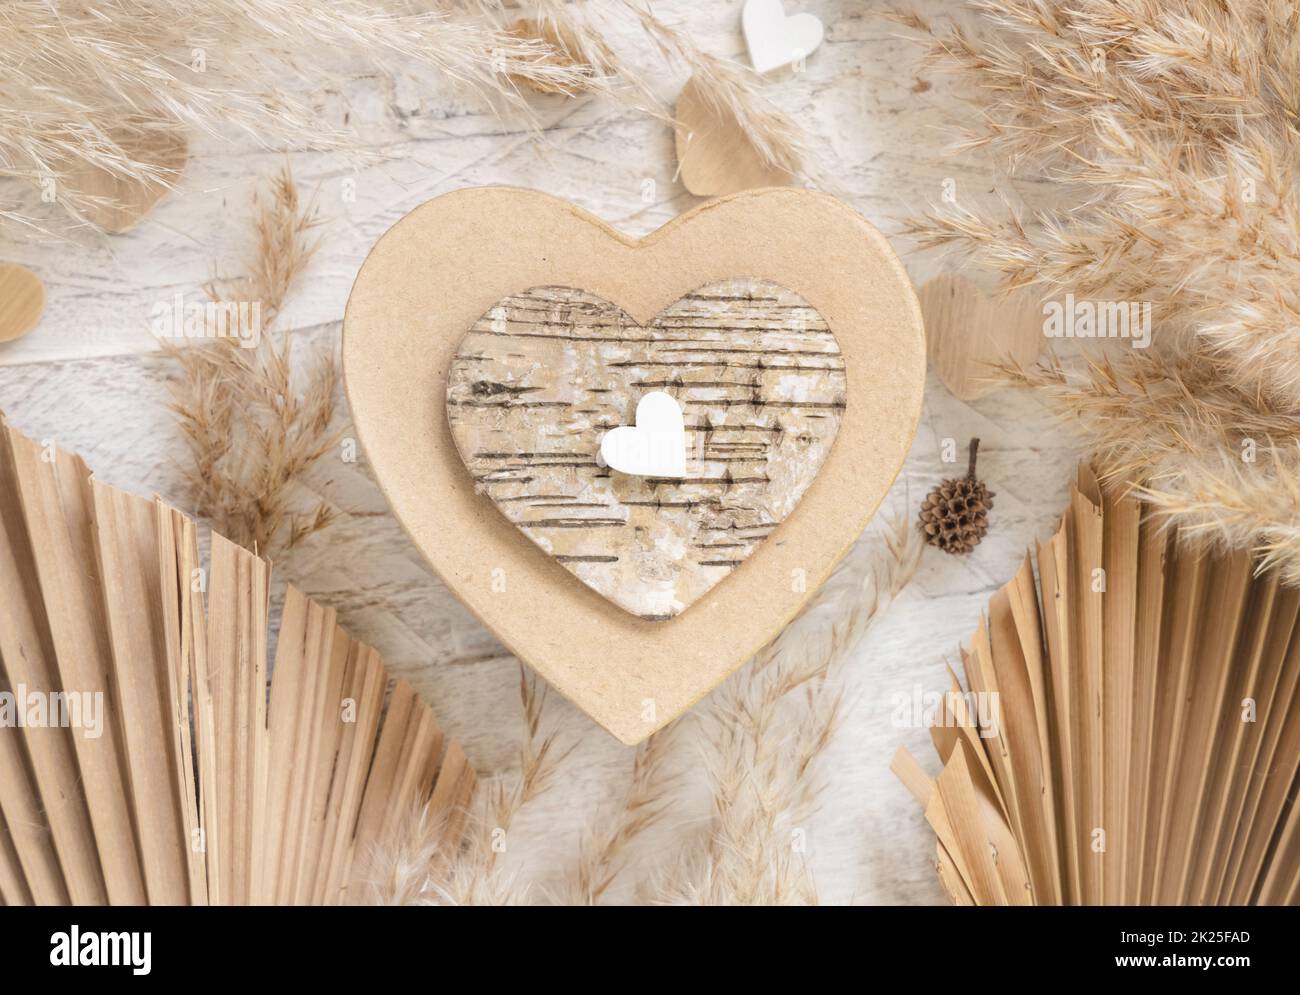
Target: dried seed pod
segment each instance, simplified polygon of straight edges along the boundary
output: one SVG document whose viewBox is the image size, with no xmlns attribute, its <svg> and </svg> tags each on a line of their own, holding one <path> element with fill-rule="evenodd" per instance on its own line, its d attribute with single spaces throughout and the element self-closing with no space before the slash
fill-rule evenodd
<svg viewBox="0 0 1300 995">
<path fill-rule="evenodd" d="M 919 525 L 929 544 L 937 546 L 945 552 L 956 554 L 968 553 L 977 546 L 988 531 L 988 511 L 992 508 L 994 495 L 975 474 L 979 438 L 974 438 L 971 442 L 967 476 L 945 480 L 930 492 L 922 503 L 919 516 Z"/>
</svg>

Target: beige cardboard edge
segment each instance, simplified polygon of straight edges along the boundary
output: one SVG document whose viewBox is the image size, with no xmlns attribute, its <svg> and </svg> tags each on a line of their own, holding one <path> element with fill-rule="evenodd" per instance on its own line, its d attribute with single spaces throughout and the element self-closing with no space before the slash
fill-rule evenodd
<svg viewBox="0 0 1300 995">
<path fill-rule="evenodd" d="M 632 746 L 683 713 L 779 633 L 820 586 L 871 519 L 903 464 L 919 421 L 925 377 L 925 344 L 920 308 L 905 270 L 883 235 L 852 208 L 825 194 L 789 188 L 754 189 L 704 203 L 638 241 L 566 201 L 531 190 L 496 186 L 461 189 L 430 200 L 404 216 L 378 240 L 359 270 L 345 310 L 342 348 L 345 388 L 358 436 L 394 514 L 443 582 L 502 643 L 619 740 Z M 789 518 L 730 576 L 681 615 L 663 623 L 637 619 L 589 589 L 527 539 L 474 487 L 445 422 L 446 367 L 470 324 L 500 298 L 540 284 L 580 287 L 618 304 L 642 324 L 694 286 L 738 275 L 769 279 L 800 294 L 829 321 L 847 361 L 849 399 L 839 434 L 825 465 Z"/>
</svg>

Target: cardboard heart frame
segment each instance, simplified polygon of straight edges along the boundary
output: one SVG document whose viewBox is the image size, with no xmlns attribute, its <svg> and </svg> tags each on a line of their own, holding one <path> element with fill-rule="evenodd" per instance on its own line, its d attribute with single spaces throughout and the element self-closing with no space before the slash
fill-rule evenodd
<svg viewBox="0 0 1300 995">
<path fill-rule="evenodd" d="M 358 438 L 393 512 L 443 582 L 508 648 L 619 740 L 634 745 L 684 712 L 778 634 L 822 583 L 870 520 L 906 458 L 919 419 L 925 378 L 925 343 L 920 308 L 903 266 L 879 231 L 848 206 L 824 194 L 788 188 L 755 189 L 703 204 L 641 239 L 631 238 L 568 202 L 530 190 L 479 186 L 441 195 L 406 214 L 376 243 L 358 273 L 346 308 L 342 349 L 345 384 Z M 585 586 L 520 533 L 474 486 L 451 437 L 444 408 L 447 372 L 466 329 L 496 301 L 536 285 L 577 286 L 617 304 L 642 324 L 699 285 L 740 276 L 767 279 L 798 293 L 830 323 L 845 358 L 850 395 L 835 445 L 798 507 L 749 559 L 687 611 L 668 622 L 639 620 Z"/>
</svg>

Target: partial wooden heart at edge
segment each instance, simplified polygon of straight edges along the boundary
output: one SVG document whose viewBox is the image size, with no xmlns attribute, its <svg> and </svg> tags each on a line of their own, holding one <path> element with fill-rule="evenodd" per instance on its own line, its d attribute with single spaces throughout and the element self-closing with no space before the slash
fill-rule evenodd
<svg viewBox="0 0 1300 995">
<path fill-rule="evenodd" d="M 1005 298 L 995 298 L 985 294 L 970 280 L 957 274 L 943 274 L 925 284 L 918 293 L 925 324 L 929 362 L 947 388 L 961 401 L 974 400 L 999 387 L 998 365 L 1008 362 L 1029 366 L 1037 359 L 1044 347 L 1043 320 L 1040 306 L 1031 294 L 1021 293 Z"/>
<path fill-rule="evenodd" d="M 45 291 L 43 283 L 32 271 L 16 263 L 0 262 L 0 343 L 16 340 L 35 327 L 44 309 L 45 301 Z"/>
<path fill-rule="evenodd" d="M 62 181 L 91 202 L 80 211 L 84 218 L 109 234 L 120 234 L 132 228 L 161 201 L 178 180 L 188 160 L 188 143 L 183 135 L 161 131 L 139 136 L 117 136 L 117 140 L 138 162 L 151 164 L 155 174 L 147 176 L 124 175 L 80 162 L 69 166 Z"/>
</svg>

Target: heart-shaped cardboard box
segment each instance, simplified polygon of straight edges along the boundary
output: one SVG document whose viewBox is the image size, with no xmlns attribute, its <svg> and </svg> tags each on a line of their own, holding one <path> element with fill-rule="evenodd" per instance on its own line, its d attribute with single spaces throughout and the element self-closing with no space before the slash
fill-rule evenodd
<svg viewBox="0 0 1300 995">
<path fill-rule="evenodd" d="M 344 378 L 358 436 L 393 511 L 442 580 L 508 648 L 620 740 L 633 745 L 681 714 L 780 632 L 828 575 L 873 515 L 906 458 L 919 418 L 925 375 L 925 344 L 920 308 L 904 269 L 882 235 L 856 212 L 828 195 L 786 188 L 754 190 L 706 203 L 638 241 L 565 201 L 525 189 L 486 187 L 456 191 L 427 202 L 400 220 L 377 242 L 358 274 L 344 315 Z M 844 357 L 849 395 L 835 442 L 819 473 L 789 517 L 740 567 L 681 615 L 666 622 L 640 619 L 599 596 L 520 533 L 475 486 L 452 439 L 445 406 L 448 371 L 466 330 L 497 301 L 539 285 L 580 288 L 618 305 L 642 325 L 696 287 L 739 277 L 768 280 L 801 295 L 831 327 Z"/>
</svg>

